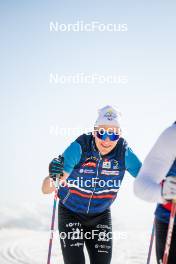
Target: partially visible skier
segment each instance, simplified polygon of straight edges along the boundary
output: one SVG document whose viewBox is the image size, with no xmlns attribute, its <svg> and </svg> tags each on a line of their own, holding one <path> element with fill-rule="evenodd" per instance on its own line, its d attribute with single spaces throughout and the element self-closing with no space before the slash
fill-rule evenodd
<svg viewBox="0 0 176 264">
<path fill-rule="evenodd" d="M 157 263 L 159 264 L 162 262 L 164 251 L 169 221 L 171 208 L 171 200 L 176 199 L 176 121 L 173 125 L 168 128 L 162 133 L 145 160 L 137 178 L 134 183 L 134 191 L 137 196 L 144 200 L 151 202 L 157 202 L 158 204 L 155 212 L 156 234 L 156 249 Z M 176 220 L 175 222 L 169 255 L 169 264 L 176 264 Z"/>
<path fill-rule="evenodd" d="M 110 206 L 115 200 L 126 170 L 134 177 L 136 177 L 141 166 L 141 162 L 129 147 L 126 141 L 122 136 L 120 122 L 120 115 L 118 111 L 109 105 L 99 110 L 99 115 L 94 127 L 94 131 L 88 135 L 84 134 L 77 138 L 64 152 L 64 169 L 60 159 L 55 159 L 50 163 L 49 170 L 50 177 L 54 179 L 55 175 L 64 172 L 62 179 L 62 183 L 66 179 L 66 185 L 60 185 L 59 194 L 60 199 L 59 206 L 59 230 L 60 234 L 66 234 L 65 238 L 60 240 L 65 264 L 85 264 L 85 258 L 83 249 L 85 244 L 88 251 L 91 264 L 110 264 L 112 253 L 112 230 Z M 44 193 L 50 193 L 54 190 L 54 186 L 50 187 L 50 180 L 48 176 L 44 181 L 42 189 Z M 77 235 L 77 239 L 73 238 Z"/>
</svg>

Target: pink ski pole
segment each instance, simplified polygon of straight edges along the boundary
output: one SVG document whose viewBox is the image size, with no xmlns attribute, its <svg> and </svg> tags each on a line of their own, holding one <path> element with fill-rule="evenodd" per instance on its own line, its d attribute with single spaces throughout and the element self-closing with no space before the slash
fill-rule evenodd
<svg viewBox="0 0 176 264">
<path fill-rule="evenodd" d="M 167 264 L 168 262 L 169 253 L 170 249 L 171 242 L 173 230 L 175 217 L 176 213 L 176 200 L 175 198 L 172 202 L 172 206 L 171 211 L 169 223 L 168 227 L 168 231 L 166 240 L 165 249 L 163 257 L 163 264 Z"/>
<path fill-rule="evenodd" d="M 149 248 L 147 260 L 147 264 L 151 263 L 150 262 L 152 250 L 154 238 L 155 230 L 155 219 L 153 224 L 151 236 Z"/>
<path fill-rule="evenodd" d="M 47 264 L 50 264 L 51 256 L 52 245 L 53 239 L 54 230 L 55 216 L 57 202 L 58 196 L 58 188 L 59 182 L 58 177 L 56 177 L 55 190 L 54 198 L 53 209 L 52 215 L 51 226 L 51 230 L 49 244 L 48 253 Z"/>
</svg>

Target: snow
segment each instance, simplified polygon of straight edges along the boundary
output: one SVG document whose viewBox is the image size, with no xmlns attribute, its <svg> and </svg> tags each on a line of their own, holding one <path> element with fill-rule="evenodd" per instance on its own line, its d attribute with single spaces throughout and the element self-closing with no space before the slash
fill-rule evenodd
<svg viewBox="0 0 176 264">
<path fill-rule="evenodd" d="M 50 235 L 50 221 L 52 208 L 45 205 L 34 205 L 26 204 L 20 207 L 6 206 L 1 206 L 0 209 L 1 216 L 0 223 L 0 264 L 42 264 L 47 263 L 47 258 L 48 246 Z M 130 221 L 129 225 L 129 219 L 123 215 L 124 221 L 113 214 L 113 231 L 117 235 L 113 242 L 113 253 L 112 264 L 141 264 L 146 262 L 151 232 L 151 225 L 146 224 L 147 228 L 139 220 L 135 225 Z M 52 257 L 51 264 L 64 264 L 63 262 L 56 222 L 53 242 Z M 154 251 L 154 247 L 153 245 L 152 264 L 156 264 Z M 86 263 L 89 263 L 86 250 L 85 249 L 86 259 Z"/>
</svg>

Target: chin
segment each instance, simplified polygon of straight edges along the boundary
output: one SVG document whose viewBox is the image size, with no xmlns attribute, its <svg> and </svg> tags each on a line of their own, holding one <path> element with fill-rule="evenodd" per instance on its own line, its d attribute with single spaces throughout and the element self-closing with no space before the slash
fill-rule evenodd
<svg viewBox="0 0 176 264">
<path fill-rule="evenodd" d="M 103 148 L 101 151 L 102 154 L 106 154 L 110 152 L 112 149 L 113 148 Z"/>
</svg>

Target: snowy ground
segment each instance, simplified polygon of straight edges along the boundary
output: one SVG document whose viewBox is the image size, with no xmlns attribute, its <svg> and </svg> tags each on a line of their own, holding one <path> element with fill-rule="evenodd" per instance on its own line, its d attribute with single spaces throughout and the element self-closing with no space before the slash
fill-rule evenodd
<svg viewBox="0 0 176 264">
<path fill-rule="evenodd" d="M 51 206 L 27 205 L 21 207 L 0 207 L 0 264 L 45 264 L 47 259 L 48 243 L 50 235 L 49 229 L 50 223 Z M 130 220 L 121 212 L 120 217 L 113 216 L 113 231 L 117 232 L 117 238 L 113 243 L 113 255 L 112 264 L 145 264 L 146 262 L 149 243 L 151 230 L 151 224 L 140 222 L 140 217 L 138 221 L 133 223 L 131 218 Z M 58 233 L 56 229 L 54 236 L 51 264 L 63 264 L 62 256 L 58 237 Z M 154 253 L 154 247 L 151 264 L 156 264 Z M 86 256 L 87 261 L 86 264 L 90 263 L 89 262 Z"/>
<path fill-rule="evenodd" d="M 3 229 L 0 234 L 0 263 L 3 264 L 42 264 L 46 263 L 47 256 L 48 242 L 49 233 L 45 231 L 37 231 L 14 229 L 9 230 Z M 146 263 L 146 256 L 147 248 L 144 239 L 143 235 L 132 232 L 127 232 L 127 239 L 118 241 L 114 243 L 113 256 L 112 264 L 139 264 Z M 52 255 L 52 264 L 63 264 L 61 252 L 56 233 L 55 234 Z M 156 263 L 153 257 L 152 264 Z"/>
<path fill-rule="evenodd" d="M 26 264 L 42 264 L 46 263 L 47 256 L 48 244 L 49 232 L 45 231 L 36 231 L 21 229 L 14 229 L 8 230 L 3 228 L 0 232 L 0 264 L 17 264 L 21 263 Z M 146 262 L 146 257 L 148 242 L 148 240 L 146 244 L 146 237 L 150 237 L 148 233 L 144 232 L 137 233 L 133 231 L 127 231 L 125 239 L 119 239 L 116 241 L 114 241 L 113 256 L 112 264 L 141 264 Z M 60 247 L 58 241 L 57 232 L 55 233 L 53 244 L 52 259 L 52 264 L 63 264 L 63 262 Z M 153 255 L 152 264 L 156 263 Z"/>
</svg>

